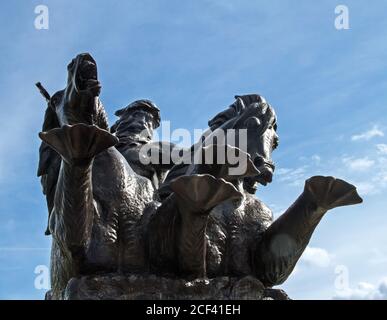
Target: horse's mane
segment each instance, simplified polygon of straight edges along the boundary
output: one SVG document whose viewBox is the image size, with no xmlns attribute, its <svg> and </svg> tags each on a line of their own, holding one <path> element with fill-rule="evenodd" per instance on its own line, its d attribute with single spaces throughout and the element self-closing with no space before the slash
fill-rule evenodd
<svg viewBox="0 0 387 320">
<path fill-rule="evenodd" d="M 98 127 L 107 131 L 110 131 L 109 126 L 107 114 L 104 107 L 103 106 L 102 102 L 98 99 L 97 113 L 96 114 L 94 121 L 95 123 Z"/>
<path fill-rule="evenodd" d="M 276 116 L 273 108 L 266 101 L 263 97 L 257 94 L 248 94 L 250 95 L 235 96 L 236 101 L 232 104 L 225 110 L 219 113 L 207 123 L 212 131 L 213 131 L 221 127 L 231 120 L 236 119 L 242 117 L 246 119 L 254 116 L 258 118 L 264 118 L 266 124 L 272 124 L 276 127 Z"/>
</svg>

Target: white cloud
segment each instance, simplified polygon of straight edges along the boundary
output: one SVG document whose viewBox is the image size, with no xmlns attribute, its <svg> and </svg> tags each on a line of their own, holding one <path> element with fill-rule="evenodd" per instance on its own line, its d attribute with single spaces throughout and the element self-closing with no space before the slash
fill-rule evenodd
<svg viewBox="0 0 387 320">
<path fill-rule="evenodd" d="M 300 156 L 299 159 L 300 161 L 307 162 L 309 164 L 319 165 L 321 161 L 321 156 L 317 154 L 315 154 L 309 157 L 304 156 Z"/>
<path fill-rule="evenodd" d="M 332 257 L 328 252 L 327 250 L 320 248 L 314 247 L 310 247 L 308 246 L 305 250 L 302 256 L 300 261 L 310 266 L 320 267 L 323 268 L 328 267 L 331 263 Z"/>
<path fill-rule="evenodd" d="M 318 155 L 316 154 L 311 157 L 311 158 L 313 162 L 317 165 L 320 164 L 321 160 L 321 157 Z"/>
<path fill-rule="evenodd" d="M 358 182 L 354 184 L 356 185 L 356 186 L 360 195 L 371 195 L 379 193 L 379 189 L 377 185 L 370 182 Z"/>
<path fill-rule="evenodd" d="M 289 185 L 294 186 L 298 186 L 303 185 L 306 179 L 306 166 L 305 166 L 298 168 L 294 169 L 286 168 L 281 168 L 276 171 L 277 176 L 280 182 L 285 182 Z"/>
<path fill-rule="evenodd" d="M 373 248 L 372 251 L 372 256 L 370 260 L 369 259 L 370 263 L 375 264 L 382 264 L 380 263 L 386 264 L 387 262 L 387 253 L 377 248 Z"/>
<path fill-rule="evenodd" d="M 276 170 L 277 175 L 282 176 L 290 174 L 293 170 L 294 169 L 286 168 L 280 168 Z"/>
<path fill-rule="evenodd" d="M 377 148 L 379 153 L 382 154 L 387 155 L 387 144 L 377 144 L 376 146 Z"/>
<path fill-rule="evenodd" d="M 375 163 L 375 161 L 370 159 L 367 157 L 363 158 L 345 158 L 343 159 L 343 163 L 348 166 L 349 169 L 359 171 L 364 171 L 372 167 Z"/>
<path fill-rule="evenodd" d="M 357 161 L 353 159 L 347 159 L 345 163 L 348 168 L 355 170 L 359 173 L 363 173 L 362 178 L 356 178 L 353 182 L 357 187 L 361 195 L 371 195 L 380 194 L 387 186 L 387 158 L 380 157 L 373 160 L 370 160 L 367 158 L 362 159 L 362 161 Z M 372 170 L 366 170 L 370 168 L 372 165 Z"/>
<path fill-rule="evenodd" d="M 353 135 L 351 138 L 352 141 L 356 141 L 365 140 L 367 141 L 377 136 L 382 137 L 384 136 L 384 132 L 379 129 L 378 126 L 374 125 L 373 128 L 367 131 L 357 135 Z"/>
<path fill-rule="evenodd" d="M 376 285 L 366 282 L 360 282 L 354 290 L 350 288 L 337 292 L 333 299 L 338 300 L 387 300 L 387 278 L 384 278 Z"/>
<path fill-rule="evenodd" d="M 373 154 L 362 157 L 356 157 L 344 154 L 341 158 L 334 161 L 322 161 L 319 155 L 315 155 L 310 157 L 302 157 L 298 159 L 309 164 L 294 168 L 279 168 L 276 172 L 276 177 L 278 181 L 293 187 L 302 187 L 306 179 L 315 175 L 332 175 L 348 181 L 356 186 L 360 195 L 365 196 L 377 195 L 387 188 L 387 156 Z M 342 165 L 338 165 L 340 161 Z"/>
</svg>

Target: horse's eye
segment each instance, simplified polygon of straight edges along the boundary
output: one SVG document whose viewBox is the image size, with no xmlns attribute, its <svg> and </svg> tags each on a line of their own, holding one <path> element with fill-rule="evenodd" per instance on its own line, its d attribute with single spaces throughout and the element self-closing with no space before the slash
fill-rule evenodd
<svg viewBox="0 0 387 320">
<path fill-rule="evenodd" d="M 277 137 L 276 136 L 273 140 L 273 150 L 277 148 L 279 145 L 279 138 Z"/>
<path fill-rule="evenodd" d="M 261 124 L 260 120 L 259 119 L 255 117 L 250 117 L 252 118 L 247 119 L 245 123 L 246 127 L 249 128 L 256 128 L 260 126 Z"/>
</svg>

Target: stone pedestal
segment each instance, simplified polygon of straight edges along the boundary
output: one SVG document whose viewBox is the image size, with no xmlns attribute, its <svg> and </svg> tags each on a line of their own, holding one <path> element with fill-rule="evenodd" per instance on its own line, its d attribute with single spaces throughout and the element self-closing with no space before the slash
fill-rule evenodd
<svg viewBox="0 0 387 320">
<path fill-rule="evenodd" d="M 180 279 L 174 279 L 159 277 L 152 275 L 130 275 L 109 274 L 105 275 L 87 276 L 80 278 L 74 278 L 70 280 L 63 294 L 63 298 L 67 300 L 179 300 L 287 300 L 290 298 L 281 290 L 265 288 L 259 280 L 253 277 L 248 276 L 243 278 L 220 277 L 211 279 L 199 279 L 191 281 Z M 49 299 L 49 292 L 46 297 Z"/>
</svg>

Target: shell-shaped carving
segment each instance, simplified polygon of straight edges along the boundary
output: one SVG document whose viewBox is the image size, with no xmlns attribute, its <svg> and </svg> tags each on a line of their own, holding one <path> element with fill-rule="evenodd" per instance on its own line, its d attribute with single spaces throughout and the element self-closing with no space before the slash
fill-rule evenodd
<svg viewBox="0 0 387 320">
<path fill-rule="evenodd" d="M 358 204 L 362 202 L 362 198 L 358 195 L 357 190 L 355 186 L 343 180 L 332 177 L 314 176 L 306 181 L 305 186 L 305 192 L 310 193 L 317 203 L 317 205 L 327 210 L 337 207 Z"/>
<path fill-rule="evenodd" d="M 69 163 L 77 163 L 90 160 L 99 153 L 118 143 L 118 139 L 107 131 L 93 125 L 88 125 L 80 123 L 81 124 L 69 125 L 65 125 L 60 128 L 56 128 L 49 131 L 39 133 L 39 137 L 61 155 L 63 159 Z"/>
<path fill-rule="evenodd" d="M 201 211 L 206 211 L 211 209 L 220 203 L 228 199 L 239 199 L 243 197 L 242 193 L 238 191 L 233 184 L 222 179 L 218 179 L 208 174 L 183 176 L 176 179 L 171 182 L 171 188 L 182 200 L 186 201 L 187 205 L 198 209 Z"/>
</svg>

